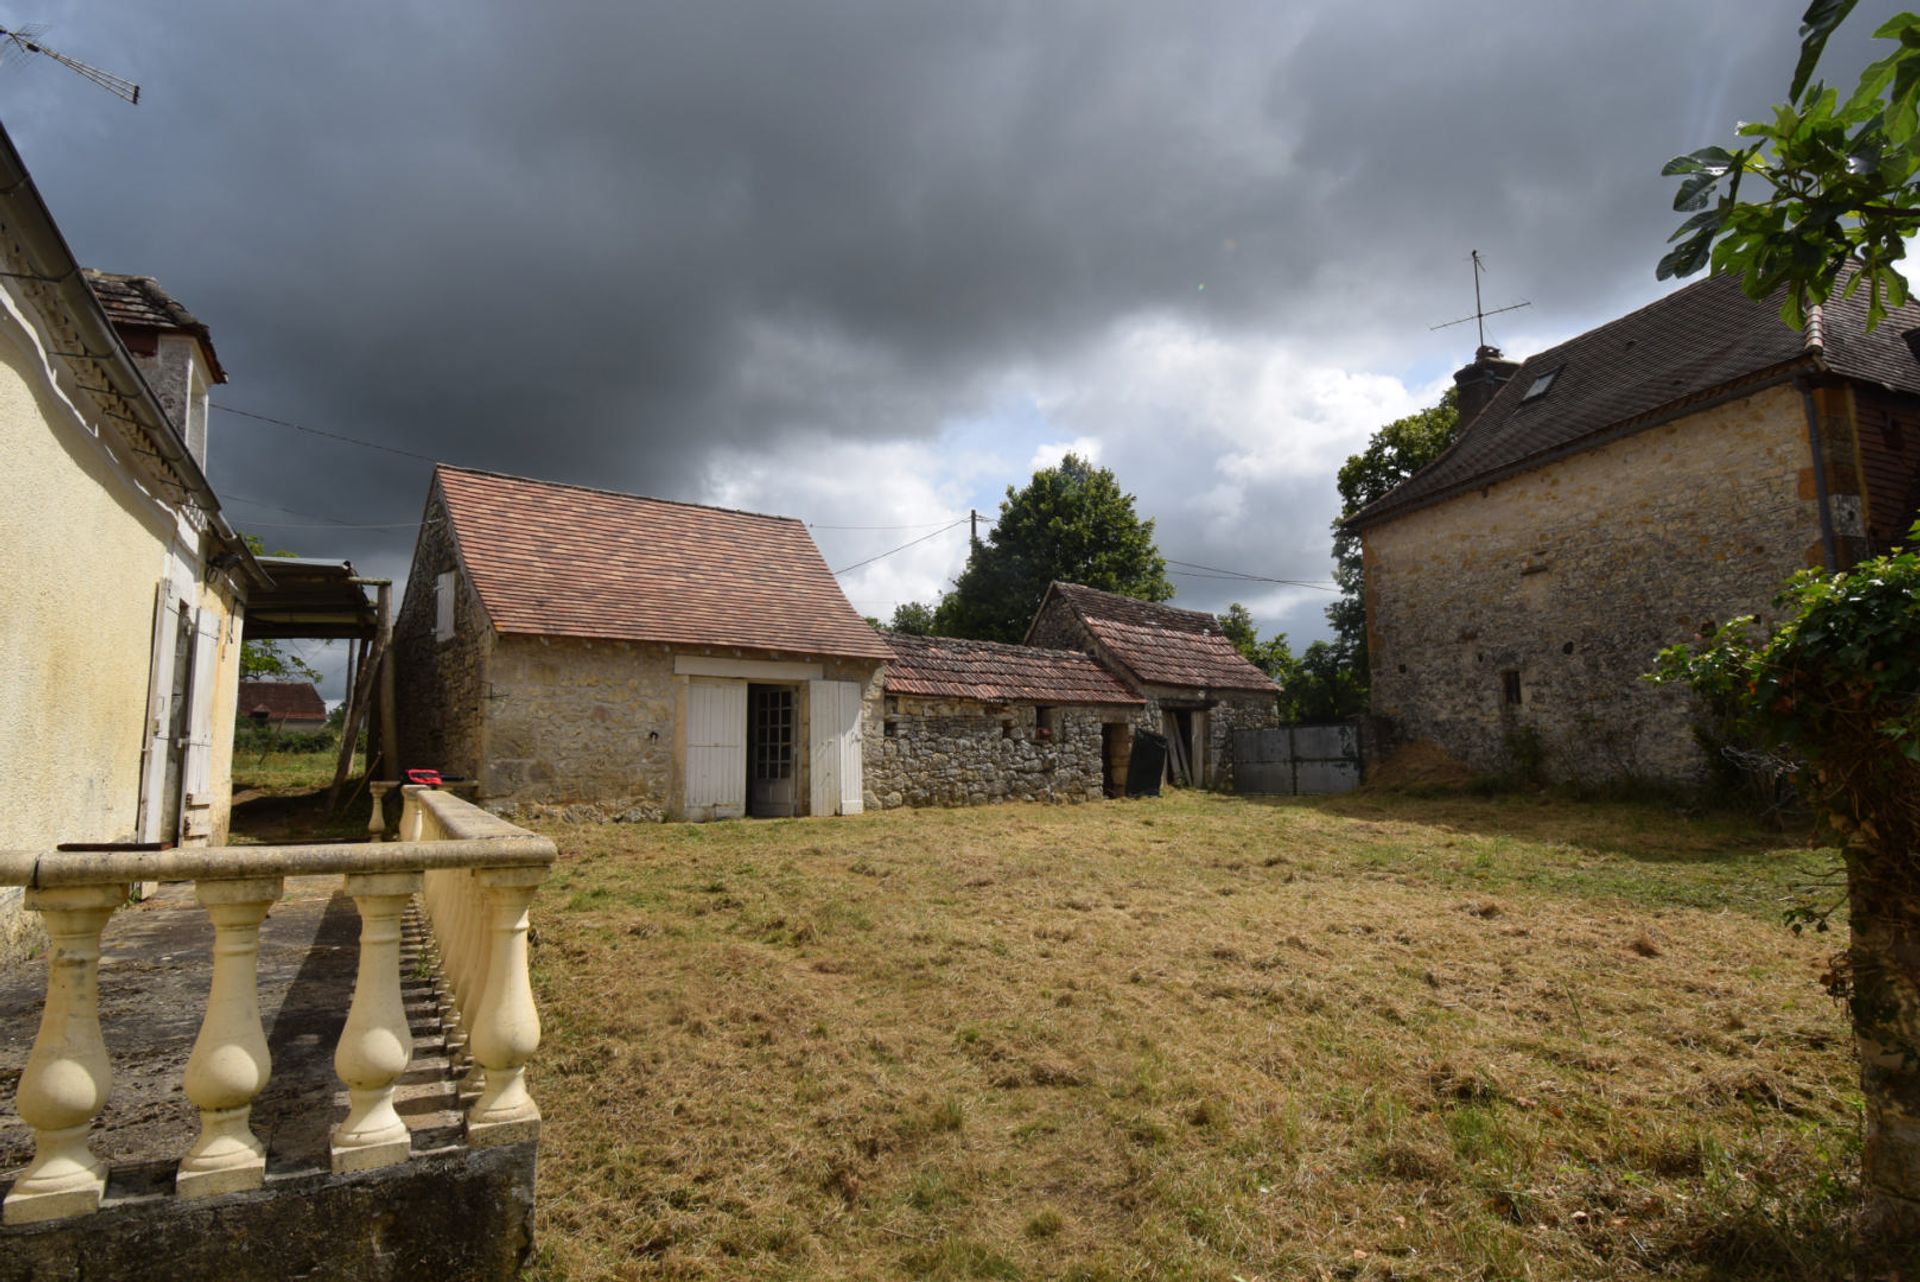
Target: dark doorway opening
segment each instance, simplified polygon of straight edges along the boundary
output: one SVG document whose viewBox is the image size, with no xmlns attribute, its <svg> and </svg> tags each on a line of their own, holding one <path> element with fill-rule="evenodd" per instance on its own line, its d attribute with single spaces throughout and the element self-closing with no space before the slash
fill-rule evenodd
<svg viewBox="0 0 1920 1282">
<path fill-rule="evenodd" d="M 1125 795 L 1134 729 L 1130 724 L 1109 722 L 1102 725 L 1103 790 L 1106 797 L 1115 798 Z"/>
<path fill-rule="evenodd" d="M 756 817 L 791 817 L 796 814 L 795 736 L 796 720 L 794 689 L 786 686 L 750 684 L 748 688 L 747 719 L 747 814 Z"/>
</svg>

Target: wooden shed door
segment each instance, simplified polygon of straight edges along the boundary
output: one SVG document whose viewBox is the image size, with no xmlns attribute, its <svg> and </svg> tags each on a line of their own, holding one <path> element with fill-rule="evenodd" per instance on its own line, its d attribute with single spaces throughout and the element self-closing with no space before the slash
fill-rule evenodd
<svg viewBox="0 0 1920 1282">
<path fill-rule="evenodd" d="M 692 820 L 738 818 L 745 814 L 747 682 L 739 680 L 693 678 L 689 681 L 686 768 L 686 817 Z"/>
<path fill-rule="evenodd" d="M 812 815 L 859 814 L 864 809 L 863 756 L 861 717 L 861 686 L 855 682 L 817 681 L 809 682 L 810 728 L 810 799 Z"/>
</svg>

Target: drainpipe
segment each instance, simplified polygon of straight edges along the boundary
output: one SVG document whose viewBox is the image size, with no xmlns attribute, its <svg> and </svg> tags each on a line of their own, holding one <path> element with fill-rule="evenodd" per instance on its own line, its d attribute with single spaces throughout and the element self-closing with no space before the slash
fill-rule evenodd
<svg viewBox="0 0 1920 1282">
<path fill-rule="evenodd" d="M 1811 447 L 1816 495 L 1825 570 L 1829 575 L 1838 571 L 1837 547 L 1830 506 L 1824 462 L 1824 449 L 1812 387 L 1803 375 L 1793 380 L 1801 393 Z"/>
</svg>

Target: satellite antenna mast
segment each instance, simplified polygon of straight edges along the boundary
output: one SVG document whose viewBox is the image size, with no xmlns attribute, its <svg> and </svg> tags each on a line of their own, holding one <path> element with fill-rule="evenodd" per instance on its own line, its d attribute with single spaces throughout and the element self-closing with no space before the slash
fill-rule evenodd
<svg viewBox="0 0 1920 1282">
<path fill-rule="evenodd" d="M 38 37 L 44 28 L 37 25 L 12 29 L 0 27 L 0 64 L 4 64 L 17 54 L 38 54 L 50 58 L 133 105 L 139 102 L 140 86 L 119 76 L 65 55 L 40 43 Z"/>
<path fill-rule="evenodd" d="M 1476 310 L 1473 314 L 1459 319 L 1430 327 L 1430 332 L 1464 323 L 1470 320 L 1477 322 L 1479 349 L 1487 348 L 1484 321 L 1486 317 L 1529 306 L 1531 301 L 1526 300 L 1488 311 L 1483 309 L 1480 281 L 1480 277 L 1486 269 L 1477 249 L 1470 252 L 1474 271 L 1474 282 Z"/>
</svg>

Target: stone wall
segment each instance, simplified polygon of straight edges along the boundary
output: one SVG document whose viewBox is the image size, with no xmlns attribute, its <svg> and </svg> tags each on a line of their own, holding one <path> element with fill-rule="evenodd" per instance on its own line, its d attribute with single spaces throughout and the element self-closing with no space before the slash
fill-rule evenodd
<svg viewBox="0 0 1920 1282">
<path fill-rule="evenodd" d="M 1282 724 L 1278 707 L 1278 696 L 1239 691 L 1217 692 L 1205 707 L 1207 735 L 1205 787 L 1221 791 L 1233 791 L 1232 734 L 1233 730 L 1274 728 Z M 1167 704 L 1194 712 L 1200 691 L 1148 685 L 1143 691 L 1148 703 L 1132 717 L 1136 727 L 1164 736 Z"/>
<path fill-rule="evenodd" d="M 1430 738 L 1474 769 L 1501 769 L 1537 748 L 1548 775 L 1560 778 L 1648 777 L 1694 781 L 1703 771 L 1687 694 L 1641 681 L 1660 647 L 1690 638 L 1702 625 L 1765 609 L 1788 574 L 1820 559 L 1821 537 L 1802 401 L 1792 387 L 1767 390 L 1563 459 L 1364 531 L 1373 711 L 1390 719 L 1400 740 Z"/>
<path fill-rule="evenodd" d="M 657 644 L 569 638 L 507 635 L 497 638 L 492 653 L 481 797 L 491 808 L 506 811 L 504 804 L 570 808 L 570 817 L 657 820 L 673 809 L 676 692 L 671 649 Z"/>
<path fill-rule="evenodd" d="M 1232 790 L 1232 731 L 1240 729 L 1272 728 L 1281 724 L 1277 695 L 1247 691 L 1200 691 L 1153 685 L 1137 686 L 1119 665 L 1101 657 L 1101 648 L 1073 611 L 1057 598 L 1050 599 L 1030 630 L 1030 643 L 1050 648 L 1079 650 L 1095 656 L 1125 684 L 1147 699 L 1146 707 L 1136 710 L 1130 719 L 1137 728 L 1156 734 L 1165 734 L 1163 700 L 1190 707 L 1206 698 L 1208 723 L 1207 788 Z"/>
<path fill-rule="evenodd" d="M 1052 707 L 1046 712 L 1047 737 L 1040 736 L 1035 704 L 988 705 L 978 701 L 887 695 L 883 716 L 869 719 L 865 739 L 865 786 L 871 808 L 978 805 L 1006 801 L 1087 801 L 1103 799 L 1102 726 L 1106 720 L 1126 721 L 1128 709 Z"/>
<path fill-rule="evenodd" d="M 453 777 L 480 778 L 486 753 L 485 728 L 491 692 L 489 665 L 495 639 L 491 621 L 458 565 L 445 509 L 436 486 L 430 495 L 403 598 L 394 626 L 397 733 L 402 768 L 433 767 Z M 457 589 L 453 637 L 443 642 L 436 638 L 436 584 L 439 574 L 454 570 Z"/>
</svg>

